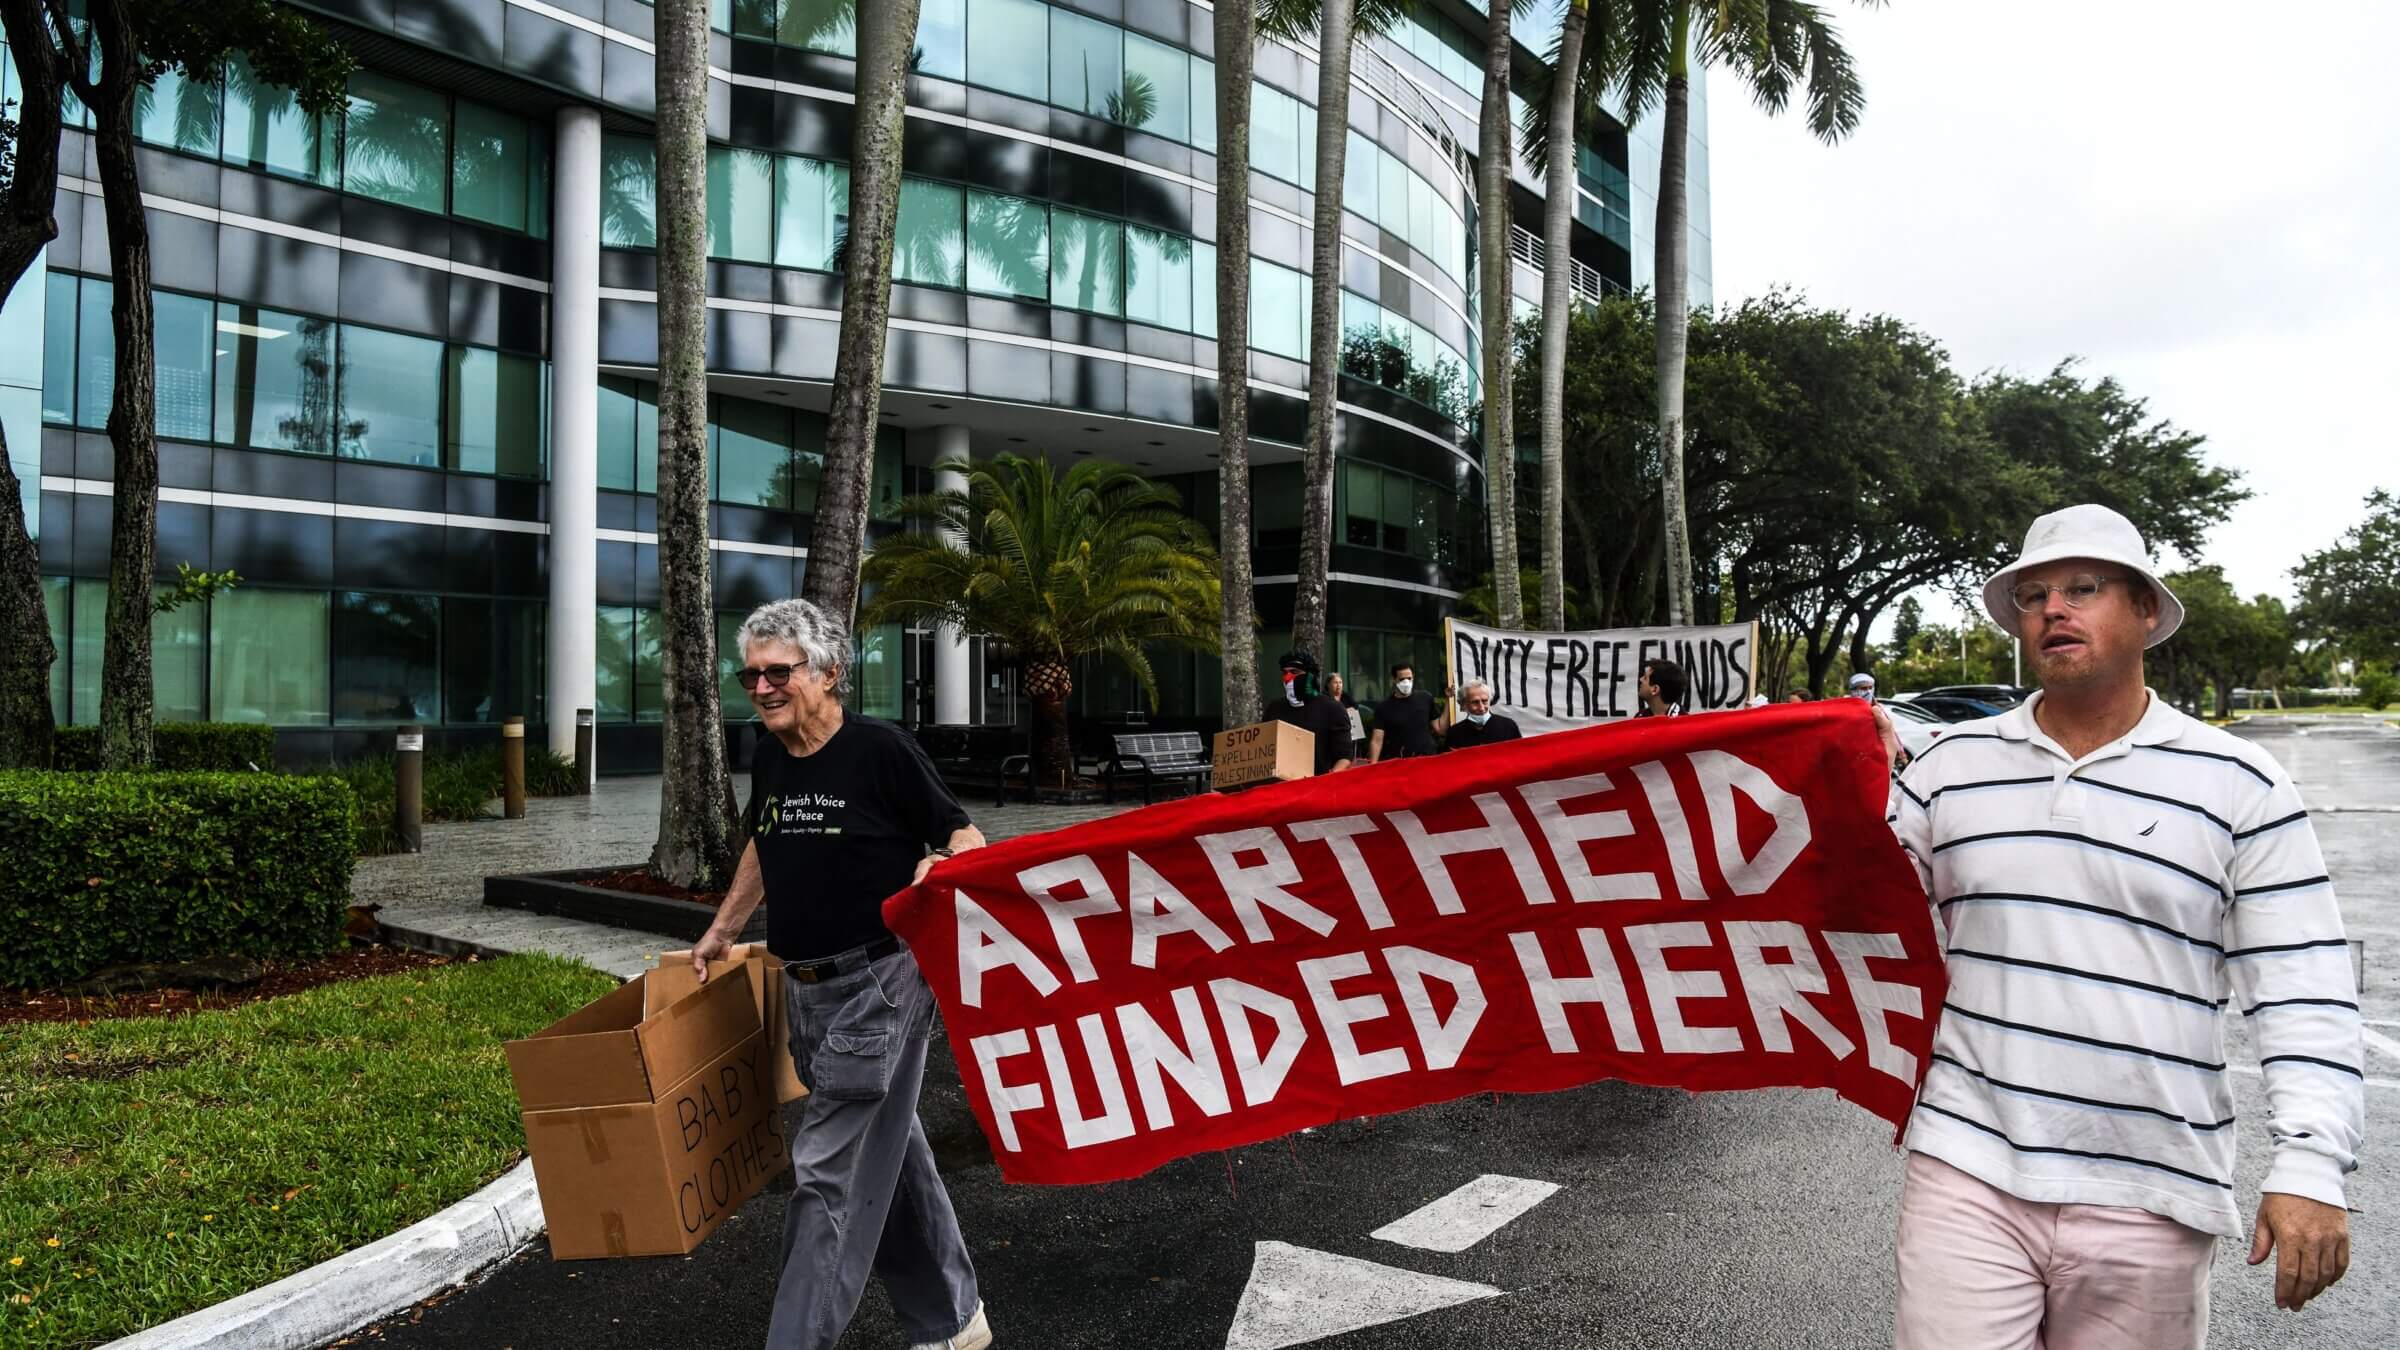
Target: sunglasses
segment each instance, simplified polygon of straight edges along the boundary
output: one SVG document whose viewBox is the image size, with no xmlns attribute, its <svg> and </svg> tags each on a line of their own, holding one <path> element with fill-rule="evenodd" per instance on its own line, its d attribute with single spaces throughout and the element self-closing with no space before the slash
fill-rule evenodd
<svg viewBox="0 0 2400 1350">
<path fill-rule="evenodd" d="M 755 691 L 762 681 L 773 688 L 783 688 L 789 683 L 797 667 L 787 664 L 778 664 L 760 668 L 745 667 L 736 673 L 736 678 L 744 691 Z"/>
</svg>

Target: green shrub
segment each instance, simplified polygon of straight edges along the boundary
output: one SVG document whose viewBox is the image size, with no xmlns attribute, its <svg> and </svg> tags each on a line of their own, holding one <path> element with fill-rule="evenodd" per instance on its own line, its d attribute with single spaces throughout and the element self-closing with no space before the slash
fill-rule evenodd
<svg viewBox="0 0 2400 1350">
<path fill-rule="evenodd" d="M 489 746 L 465 751 L 433 751 L 425 753 L 420 804 L 422 821 L 431 823 L 485 819 L 487 806 L 504 792 L 504 772 L 500 747 Z M 320 767 L 311 772 L 341 779 L 349 785 L 357 799 L 358 851 L 362 857 L 397 852 L 399 845 L 394 816 L 396 788 L 393 756 L 383 754 Z M 530 742 L 525 748 L 528 796 L 570 795 L 577 789 L 572 762 Z"/>
<path fill-rule="evenodd" d="M 2361 671 L 2356 678 L 2360 694 L 2360 702 L 2371 711 L 2380 711 L 2400 697 L 2400 679 L 2389 672 L 2370 667 Z"/>
<path fill-rule="evenodd" d="M 153 767 L 158 770 L 243 772 L 273 768 L 276 734 L 271 726 L 246 723 L 189 723 L 165 722 L 153 726 Z M 100 766 L 100 734 L 97 726 L 60 726 L 54 734 L 53 766 L 59 770 L 96 771 Z"/>
<path fill-rule="evenodd" d="M 120 962 L 185 960 L 214 955 L 270 957 L 320 953 L 339 941 L 354 856 L 355 800 L 346 785 L 321 777 L 217 773 L 98 774 L 20 771 L 0 774 L 0 921 L 6 922 L 10 941 L 0 945 L 0 985 L 51 988 Z"/>
</svg>

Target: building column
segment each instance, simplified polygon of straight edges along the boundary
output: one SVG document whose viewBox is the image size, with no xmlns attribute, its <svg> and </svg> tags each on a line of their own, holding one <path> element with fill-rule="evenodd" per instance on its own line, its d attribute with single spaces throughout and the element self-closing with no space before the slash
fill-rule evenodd
<svg viewBox="0 0 2400 1350">
<path fill-rule="evenodd" d="M 595 708 L 598 314 L 602 131 L 596 109 L 571 105 L 560 110 L 556 119 L 553 182 L 551 312 L 552 420 L 548 514 L 547 719 L 549 748 L 570 759 L 575 753 L 577 709 Z"/>
<path fill-rule="evenodd" d="M 963 725 L 974 721 L 974 688 L 969 646 L 965 635 L 955 628 L 943 627 L 933 638 L 934 719 L 937 725 Z M 927 434 L 936 465 L 970 456 L 969 430 L 961 424 L 931 428 Z M 953 470 L 936 472 L 935 491 L 964 491 L 966 476 Z M 952 538 L 952 546 L 963 548 L 964 540 Z"/>
</svg>

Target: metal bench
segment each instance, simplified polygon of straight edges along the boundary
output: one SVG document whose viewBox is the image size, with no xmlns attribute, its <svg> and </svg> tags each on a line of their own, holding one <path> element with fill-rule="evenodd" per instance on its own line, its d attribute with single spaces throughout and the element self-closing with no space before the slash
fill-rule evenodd
<svg viewBox="0 0 2400 1350">
<path fill-rule="evenodd" d="M 1206 744 L 1197 731 L 1120 734 L 1113 736 L 1114 755 L 1103 768 L 1104 799 L 1113 805 L 1119 781 L 1139 780 L 1145 805 L 1153 802 L 1155 786 L 1161 782 L 1189 782 L 1194 793 L 1205 788 L 1211 770 Z"/>
</svg>

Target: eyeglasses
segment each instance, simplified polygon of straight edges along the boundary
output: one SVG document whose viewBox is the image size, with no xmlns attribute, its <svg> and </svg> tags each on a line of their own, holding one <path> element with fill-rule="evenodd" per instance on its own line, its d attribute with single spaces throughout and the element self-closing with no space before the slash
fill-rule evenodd
<svg viewBox="0 0 2400 1350">
<path fill-rule="evenodd" d="M 2025 582 L 2012 586 L 2009 591 L 2010 598 L 2019 612 L 2030 613 L 2037 612 L 2046 604 L 2049 594 L 2054 591 L 2062 594 L 2070 608 L 2080 609 L 2098 595 L 2105 584 L 2119 579 L 2114 577 L 2079 573 L 2064 583 Z"/>
<path fill-rule="evenodd" d="M 778 664 L 762 668 L 743 668 L 736 673 L 736 678 L 743 689 L 747 691 L 757 690 L 762 680 L 771 687 L 782 688 L 788 684 L 797 667 L 787 664 Z"/>
</svg>

